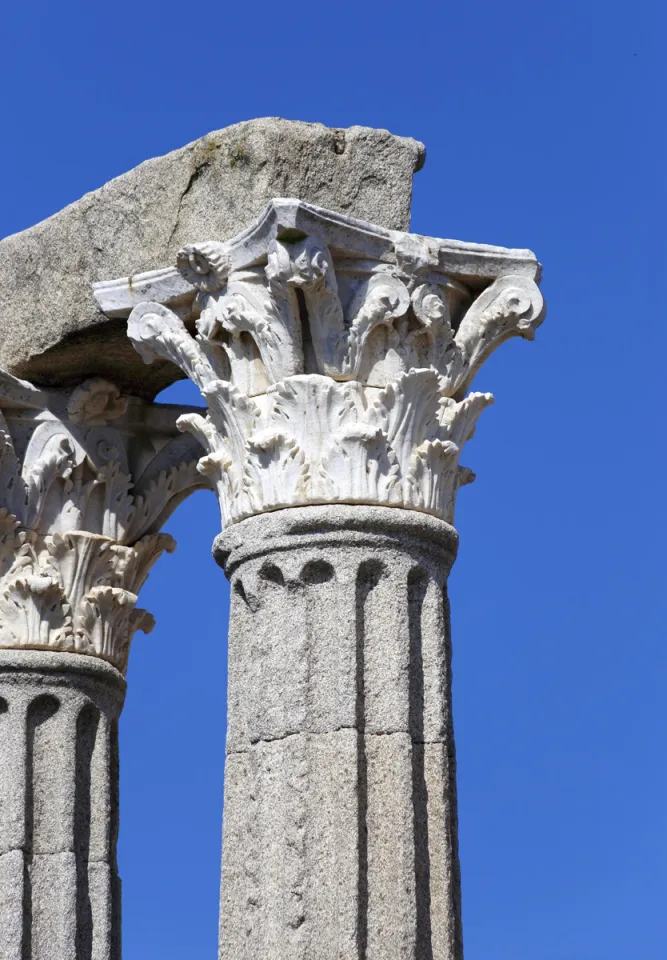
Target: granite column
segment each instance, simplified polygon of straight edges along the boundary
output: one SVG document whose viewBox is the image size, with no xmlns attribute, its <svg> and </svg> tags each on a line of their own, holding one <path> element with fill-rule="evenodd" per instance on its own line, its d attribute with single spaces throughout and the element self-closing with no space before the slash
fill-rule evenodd
<svg viewBox="0 0 667 960">
<path fill-rule="evenodd" d="M 118 827 L 118 720 L 125 694 L 125 682 L 119 671 L 105 661 L 91 657 L 35 650 L 0 650 L 0 815 L 2 828 L 0 854 L 0 952 L 4 960 L 25 960 L 32 957 L 53 960 L 109 960 L 120 957 L 120 891 L 115 852 Z"/>
<path fill-rule="evenodd" d="M 125 672 L 133 632 L 152 629 L 152 616 L 137 607 L 138 593 L 158 555 L 174 546 L 172 538 L 157 532 L 166 515 L 201 479 L 194 469 L 200 450 L 175 430 L 176 411 L 123 396 L 113 384 L 99 379 L 86 382 L 72 391 L 43 390 L 5 374 L 0 374 L 0 956 L 5 960 L 120 960 L 120 888 L 116 860 L 118 825 L 118 720 L 125 697 Z"/>
<path fill-rule="evenodd" d="M 127 332 L 145 361 L 171 359 L 199 386 L 208 412 L 180 417 L 179 427 L 197 438 L 206 452 L 198 468 L 218 492 L 223 530 L 213 550 L 232 583 L 220 945 L 222 960 L 462 960 L 462 947 L 447 581 L 458 538 L 452 525 L 456 491 L 475 477 L 458 459 L 491 395 L 467 391 L 484 358 L 510 336 L 532 338 L 544 315 L 539 265 L 531 252 L 400 234 L 295 200 L 274 200 L 255 223 L 234 239 L 189 245 L 180 252 L 175 268 L 99 285 L 98 301 L 111 309 L 132 308 Z M 137 302 L 137 288 L 152 290 L 152 302 Z"/>
<path fill-rule="evenodd" d="M 452 526 L 428 515 L 378 506 L 341 505 L 293 508 L 243 520 L 216 541 L 215 552 L 232 583 L 229 653 L 228 731 L 226 764 L 220 947 L 221 957 L 338 958 L 458 958 L 462 956 L 454 743 L 451 704 L 451 651 L 445 581 L 456 552 L 457 538 Z"/>
</svg>

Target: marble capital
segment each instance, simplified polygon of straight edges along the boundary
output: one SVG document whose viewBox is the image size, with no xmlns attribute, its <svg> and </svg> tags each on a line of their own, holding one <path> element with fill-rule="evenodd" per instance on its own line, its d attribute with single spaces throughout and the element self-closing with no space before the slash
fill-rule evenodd
<svg viewBox="0 0 667 960">
<path fill-rule="evenodd" d="M 539 290 L 540 266 L 530 251 L 435 239 L 389 230 L 294 200 L 274 200 L 257 221 L 232 240 L 195 243 L 182 248 L 175 267 L 96 285 L 97 301 L 110 316 L 129 315 L 128 334 L 146 363 L 159 358 L 173 361 L 199 387 L 208 407 L 207 415 L 185 414 L 177 425 L 197 438 L 206 452 L 198 468 L 218 490 L 223 526 L 276 508 L 319 503 L 354 503 L 388 505 L 423 511 L 451 523 L 457 489 L 475 476 L 459 462 L 463 445 L 472 436 L 479 414 L 494 400 L 490 393 L 468 391 L 476 373 L 493 350 L 512 336 L 531 339 L 544 316 L 544 302 Z"/>
<path fill-rule="evenodd" d="M 123 395 L 112 383 L 99 379 L 89 380 L 72 391 L 44 390 L 0 372 L 0 647 L 66 651 L 100 656 L 124 672 L 132 636 L 138 628 L 148 632 L 154 623 L 151 615 L 137 607 L 138 593 L 157 557 L 175 545 L 170 536 L 159 532 L 164 520 L 187 494 L 207 481 L 195 468 L 202 452 L 196 440 L 177 431 L 175 422 L 188 408 L 151 404 Z"/>
</svg>

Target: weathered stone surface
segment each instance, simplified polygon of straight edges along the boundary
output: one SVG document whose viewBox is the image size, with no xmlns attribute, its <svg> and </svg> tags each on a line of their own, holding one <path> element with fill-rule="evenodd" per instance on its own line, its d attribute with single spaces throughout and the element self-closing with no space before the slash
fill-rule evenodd
<svg viewBox="0 0 667 960">
<path fill-rule="evenodd" d="M 23 950 L 23 895 L 24 873 L 24 852 L 17 849 L 0 856 L 0 956 L 5 960 L 24 960 L 25 954 Z"/>
<path fill-rule="evenodd" d="M 233 236 L 257 215 L 273 196 L 293 196 L 395 229 L 408 229 L 413 172 L 423 164 L 424 146 L 411 139 L 392 136 L 387 131 L 358 127 L 335 131 L 320 125 L 270 118 L 244 122 L 213 133 L 166 156 L 149 160 L 32 228 L 0 241 L 0 367 L 44 385 L 64 385 L 95 375 L 109 377 L 130 392 L 149 397 L 181 375 L 175 366 L 163 362 L 147 371 L 126 341 L 124 322 L 105 318 L 92 296 L 91 283 L 117 276 L 127 276 L 175 261 L 181 245 L 213 236 L 222 239 Z"/>
<path fill-rule="evenodd" d="M 261 741 L 246 751 L 227 756 L 225 776 L 224 858 L 221 903 L 220 954 L 221 958 L 287 960 L 452 960 L 460 957 L 460 906 L 455 892 L 459 884 L 456 839 L 455 798 L 446 744 L 414 744 L 407 734 L 365 735 L 345 729 L 325 735 L 297 734 L 278 741 Z"/>
<path fill-rule="evenodd" d="M 201 451 L 175 429 L 179 409 L 122 395 L 115 385 L 96 377 L 71 390 L 43 390 L 0 370 L 0 959 L 16 960 L 120 960 L 120 889 L 115 860 L 117 825 L 117 721 L 125 693 L 124 671 L 134 630 L 151 630 L 153 617 L 137 607 L 138 593 L 155 559 L 175 544 L 158 530 L 171 509 L 202 480 L 195 467 Z"/>
<path fill-rule="evenodd" d="M 454 528 L 425 514 L 383 507 L 340 505 L 285 509 L 236 523 L 217 539 L 214 552 L 232 582 L 227 759 L 226 763 L 220 946 L 221 960 L 413 960 L 458 960 L 462 957 L 453 728 L 451 710 L 451 651 L 445 587 L 458 542 Z"/>
<path fill-rule="evenodd" d="M 540 266 L 532 252 L 416 236 L 363 223 L 297 200 L 273 200 L 258 220 L 230 242 L 212 241 L 184 248 L 175 267 L 138 278 L 132 288 L 124 278 L 98 285 L 95 296 L 111 311 L 130 313 L 127 333 L 146 362 L 174 360 L 200 389 L 209 409 L 206 416 L 181 417 L 180 425 L 197 437 L 207 454 L 199 464 L 218 492 L 223 526 L 265 510 L 311 503 L 379 503 L 423 510 L 452 523 L 457 490 L 475 476 L 460 464 L 460 455 L 482 411 L 494 400 L 490 393 L 467 392 L 480 366 L 498 346 L 511 337 L 532 339 L 544 316 L 544 301 L 538 286 Z M 182 302 L 176 304 L 173 290 L 180 279 Z M 196 338 L 186 322 L 196 315 Z"/>
<path fill-rule="evenodd" d="M 39 389 L 0 370 L 0 647 L 66 650 L 99 656 L 124 671 L 135 630 L 151 631 L 153 616 L 137 607 L 138 593 L 157 557 L 176 545 L 171 537 L 158 531 L 180 500 L 205 481 L 196 468 L 201 451 L 195 441 L 180 434 L 175 425 L 178 413 L 192 408 L 153 404 L 122 395 L 115 385 L 96 377 L 71 391 Z"/>
<path fill-rule="evenodd" d="M 95 958 L 120 960 L 120 906 L 116 859 L 118 820 L 117 722 L 126 692 L 123 676 L 109 664 L 92 657 L 42 651 L 0 650 L 0 957 L 10 960 L 32 957 L 48 960 Z"/>
<path fill-rule="evenodd" d="M 447 661 L 441 587 L 457 549 L 454 529 L 423 514 L 380 507 L 325 506 L 279 511 L 234 524 L 216 540 L 216 554 L 221 557 L 231 550 L 227 568 L 230 574 L 243 556 L 242 567 L 232 579 L 234 592 L 229 647 L 228 710 L 228 749 L 235 752 L 261 740 L 276 740 L 298 732 L 327 733 L 359 723 L 359 670 L 364 666 L 363 723 L 366 733 L 409 733 L 417 740 L 439 741 L 447 736 L 448 706 L 442 694 Z M 435 539 L 432 573 L 427 578 L 415 557 L 424 554 L 423 539 Z M 330 554 L 330 543 L 337 544 L 339 535 L 347 549 Z M 415 634 L 416 622 L 418 604 L 419 635 Z"/>
<path fill-rule="evenodd" d="M 228 728 L 220 941 L 220 960 L 461 960 L 462 948 L 449 629 L 445 584 L 458 542 L 451 523 L 457 489 L 472 478 L 458 458 L 491 394 L 466 393 L 478 369 L 496 347 L 513 335 L 531 339 L 544 316 L 539 264 L 532 252 L 416 236 L 347 217 L 298 200 L 277 199 L 236 238 L 186 245 L 171 268 L 163 265 L 140 277 L 111 279 L 96 286 L 96 297 L 109 315 L 129 316 L 128 333 L 143 358 L 175 361 L 202 392 L 208 413 L 179 418 L 180 428 L 196 436 L 206 452 L 198 467 L 216 486 L 224 531 L 213 550 L 233 584 L 229 639 Z"/>
</svg>

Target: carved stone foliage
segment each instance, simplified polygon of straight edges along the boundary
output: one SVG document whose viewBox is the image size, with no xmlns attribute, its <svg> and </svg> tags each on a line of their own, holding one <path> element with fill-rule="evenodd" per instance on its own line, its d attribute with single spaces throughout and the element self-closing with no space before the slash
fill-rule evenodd
<svg viewBox="0 0 667 960">
<path fill-rule="evenodd" d="M 483 408 L 492 402 L 491 394 L 466 393 L 477 370 L 498 344 L 515 335 L 531 339 L 545 312 L 538 285 L 539 265 L 529 252 L 467 246 L 384 230 L 292 201 L 275 201 L 259 221 L 234 240 L 190 245 L 180 252 L 177 267 L 196 293 L 188 308 L 156 302 L 138 303 L 130 315 L 128 333 L 146 363 L 160 357 L 174 362 L 201 388 L 209 413 L 182 416 L 177 425 L 197 437 L 207 452 L 198 469 L 216 485 L 224 524 L 267 510 L 307 503 L 357 502 L 390 504 L 422 510 L 451 521 L 456 490 L 474 476 L 459 464 L 459 455 Z M 291 204 L 291 221 L 280 205 Z M 194 320 L 194 336 L 186 321 Z"/>
<path fill-rule="evenodd" d="M 57 649 L 102 656 L 124 671 L 134 630 L 150 631 L 154 622 L 147 612 L 136 608 L 137 594 L 159 554 L 174 547 L 172 537 L 159 533 L 160 525 L 185 495 L 207 481 L 195 468 L 202 451 L 192 438 L 183 437 L 175 428 L 176 411 L 122 396 L 114 385 L 102 380 L 91 380 L 69 393 L 39 390 L 6 374 L 0 375 L 0 646 Z"/>
</svg>

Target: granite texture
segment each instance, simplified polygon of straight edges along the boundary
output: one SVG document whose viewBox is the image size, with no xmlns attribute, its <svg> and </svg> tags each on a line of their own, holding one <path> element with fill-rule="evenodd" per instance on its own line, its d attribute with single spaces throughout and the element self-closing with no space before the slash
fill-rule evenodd
<svg viewBox="0 0 667 960">
<path fill-rule="evenodd" d="M 445 582 L 456 552 L 457 538 L 453 527 L 427 515 L 395 508 L 342 505 L 285 509 L 238 522 L 216 540 L 214 552 L 232 583 L 220 945 L 220 960 L 458 960 L 462 957 L 454 747 L 451 705 L 451 649 Z"/>
<path fill-rule="evenodd" d="M 117 721 L 125 695 L 125 680 L 113 666 L 92 657 L 41 651 L 0 650 L 0 957 L 4 960 L 120 960 L 120 883 L 117 872 L 118 788 Z"/>
<path fill-rule="evenodd" d="M 165 156 L 149 160 L 39 224 L 0 242 L 0 367 L 43 385 L 66 385 L 94 375 L 109 377 L 123 389 L 149 398 L 181 375 L 176 367 L 163 361 L 147 371 L 126 339 L 124 320 L 105 318 L 93 298 L 92 283 L 117 276 L 127 276 L 174 262 L 181 245 L 210 237 L 224 239 L 235 235 L 260 213 L 271 197 L 293 196 L 394 229 L 408 229 L 413 172 L 423 164 L 424 147 L 412 139 L 393 136 L 386 131 L 360 127 L 338 130 L 301 122 L 267 118 L 240 123 L 213 133 Z"/>
</svg>

